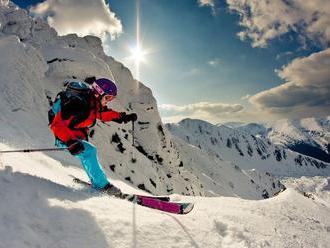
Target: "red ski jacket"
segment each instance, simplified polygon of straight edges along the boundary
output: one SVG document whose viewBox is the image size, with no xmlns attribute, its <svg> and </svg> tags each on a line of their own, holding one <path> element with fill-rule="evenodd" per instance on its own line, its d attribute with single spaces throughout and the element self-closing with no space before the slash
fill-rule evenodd
<svg viewBox="0 0 330 248">
<path fill-rule="evenodd" d="M 74 110 L 72 115 L 68 118 L 63 118 L 62 108 L 56 115 L 50 126 L 51 129 L 56 138 L 60 140 L 65 143 L 71 140 L 75 140 L 80 139 L 87 140 L 88 136 L 87 134 L 90 127 L 94 125 L 97 119 L 98 119 L 104 122 L 108 122 L 112 120 L 120 118 L 120 113 L 112 110 L 105 107 L 102 107 L 99 101 L 92 101 L 87 113 L 87 118 L 84 118 L 77 123 L 74 119 L 80 114 L 79 111 L 79 107 L 75 106 L 75 108 L 78 112 L 75 115 Z"/>
</svg>

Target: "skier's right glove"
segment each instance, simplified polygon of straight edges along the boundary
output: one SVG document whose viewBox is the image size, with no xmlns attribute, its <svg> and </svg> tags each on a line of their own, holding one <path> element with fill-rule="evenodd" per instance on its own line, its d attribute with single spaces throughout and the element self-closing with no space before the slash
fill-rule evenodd
<svg viewBox="0 0 330 248">
<path fill-rule="evenodd" d="M 71 154 L 72 155 L 77 155 L 84 151 L 84 147 L 82 142 L 79 140 L 71 140 L 66 143 L 67 147 L 68 145 L 68 150 Z"/>
</svg>

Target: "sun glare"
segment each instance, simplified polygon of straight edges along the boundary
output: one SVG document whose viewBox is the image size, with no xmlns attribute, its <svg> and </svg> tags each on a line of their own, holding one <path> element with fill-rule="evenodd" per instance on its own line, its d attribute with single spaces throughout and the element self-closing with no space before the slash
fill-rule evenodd
<svg viewBox="0 0 330 248">
<path fill-rule="evenodd" d="M 146 58 L 148 54 L 150 51 L 143 49 L 142 42 L 140 36 L 140 0 L 136 0 L 136 35 L 135 46 L 130 46 L 128 47 L 130 54 L 127 58 L 129 62 L 133 62 L 135 67 L 135 76 L 139 81 L 140 77 L 140 65 L 143 63 L 147 63 L 147 59 Z"/>
<path fill-rule="evenodd" d="M 142 62 L 146 62 L 146 58 L 145 57 L 146 53 L 140 46 L 136 46 L 136 47 L 130 49 L 131 55 L 131 57 L 130 58 L 136 63 L 134 64 L 138 64 Z"/>
</svg>

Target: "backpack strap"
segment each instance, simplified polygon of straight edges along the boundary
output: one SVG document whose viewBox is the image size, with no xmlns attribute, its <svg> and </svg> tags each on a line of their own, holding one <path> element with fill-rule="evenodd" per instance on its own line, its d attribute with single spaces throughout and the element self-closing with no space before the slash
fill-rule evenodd
<svg viewBox="0 0 330 248">
<path fill-rule="evenodd" d="M 63 92 L 61 92 L 57 94 L 53 102 L 49 96 L 49 98 L 47 97 L 48 100 L 50 105 L 50 108 L 48 112 L 48 121 L 49 121 L 48 125 L 50 126 L 52 123 L 57 113 L 59 112 L 61 104 L 61 96 Z"/>
</svg>

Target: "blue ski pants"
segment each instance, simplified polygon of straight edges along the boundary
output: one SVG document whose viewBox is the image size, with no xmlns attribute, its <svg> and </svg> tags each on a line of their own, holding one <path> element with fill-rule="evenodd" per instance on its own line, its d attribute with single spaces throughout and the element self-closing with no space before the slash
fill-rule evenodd
<svg viewBox="0 0 330 248">
<path fill-rule="evenodd" d="M 80 140 L 82 141 L 84 147 L 84 151 L 79 154 L 75 155 L 75 157 L 79 159 L 92 184 L 94 188 L 100 189 L 104 188 L 105 185 L 109 183 L 109 182 L 102 167 L 99 162 L 97 154 L 97 150 L 95 146 L 88 142 L 84 140 Z M 67 147 L 65 144 L 58 140 L 56 140 L 55 145 L 59 147 Z"/>
<path fill-rule="evenodd" d="M 99 162 L 97 154 L 97 150 L 95 146 L 88 142 L 84 140 L 80 140 L 82 141 L 84 147 L 84 151 L 79 154 L 75 155 L 75 157 L 79 159 L 91 182 L 94 188 L 100 189 L 104 187 L 105 185 L 109 183 L 103 170 L 102 167 Z M 61 103 L 60 99 L 53 104 L 52 109 L 55 114 L 56 114 L 60 111 L 61 107 Z M 58 147 L 67 147 L 64 143 L 57 139 L 56 138 L 55 145 Z"/>
</svg>

